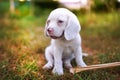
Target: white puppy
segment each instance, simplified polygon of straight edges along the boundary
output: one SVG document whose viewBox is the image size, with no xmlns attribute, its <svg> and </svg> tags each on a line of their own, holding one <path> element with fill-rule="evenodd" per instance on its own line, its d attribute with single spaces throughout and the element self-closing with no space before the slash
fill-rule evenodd
<svg viewBox="0 0 120 80">
<path fill-rule="evenodd" d="M 64 8 L 59 8 L 54 10 L 50 13 L 50 14 L 47 20 L 45 28 L 45 32 L 46 36 L 48 36 L 52 38 L 50 46 L 47 47 L 45 51 L 45 56 L 47 60 L 48 61 L 46 65 L 43 66 L 43 69 L 51 69 L 53 66 L 53 71 L 51 71 L 55 74 L 59 75 L 63 75 L 63 64 L 69 69 L 73 68 L 72 67 L 71 62 L 71 60 L 75 58 L 76 62 L 78 66 L 85 67 L 86 65 L 83 60 L 82 55 L 81 42 L 81 38 L 79 34 L 79 32 L 81 28 L 81 27 L 77 18 L 72 12 Z"/>
</svg>

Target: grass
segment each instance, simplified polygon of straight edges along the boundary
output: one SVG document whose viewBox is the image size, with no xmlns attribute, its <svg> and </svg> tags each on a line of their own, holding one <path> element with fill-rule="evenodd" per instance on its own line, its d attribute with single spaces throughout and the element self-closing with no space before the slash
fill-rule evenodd
<svg viewBox="0 0 120 80">
<path fill-rule="evenodd" d="M 44 51 L 45 47 L 49 45 L 50 39 L 45 37 L 44 34 L 44 26 L 43 28 L 46 19 L 49 13 L 49 11 L 45 11 L 45 12 L 38 16 L 29 15 L 22 18 L 12 18 L 8 16 L 4 17 L 5 18 L 0 19 L 0 66 L 0 79 L 3 80 L 119 80 L 120 78 L 120 67 L 117 67 L 105 69 L 87 71 L 76 74 L 73 75 L 68 72 L 68 70 L 64 69 L 65 74 L 62 76 L 56 76 L 51 74 L 51 70 L 46 71 L 42 70 L 42 66 L 46 63 L 44 57 Z M 82 38 L 82 42 L 83 52 L 87 52 L 90 56 L 84 58 L 86 63 L 89 65 L 96 64 L 113 62 L 120 61 L 120 31 L 119 33 L 120 28 L 120 24 L 119 22 L 120 18 L 119 14 L 116 10 L 115 12 L 105 13 L 97 13 L 93 12 L 89 14 L 77 14 L 77 15 L 80 20 L 82 28 L 81 34 Z"/>
</svg>

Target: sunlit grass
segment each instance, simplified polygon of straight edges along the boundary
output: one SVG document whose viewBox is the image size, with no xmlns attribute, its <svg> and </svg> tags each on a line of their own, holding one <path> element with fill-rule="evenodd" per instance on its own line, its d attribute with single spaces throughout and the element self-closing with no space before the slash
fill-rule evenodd
<svg viewBox="0 0 120 80">
<path fill-rule="evenodd" d="M 120 19 L 119 12 L 114 11 L 116 12 L 112 12 L 108 13 L 110 12 L 106 13 L 106 12 L 101 13 L 97 13 L 97 14 L 94 12 L 88 13 L 90 14 L 85 14 L 85 16 L 81 16 L 83 15 L 82 13 L 80 17 L 78 13 L 78 17 L 80 20 L 82 26 L 83 24 L 83 27 L 108 27 L 112 25 L 113 26 L 114 25 L 116 27 L 115 25 L 118 25 L 119 19 Z M 113 28 L 112 26 L 111 28 Z"/>
</svg>

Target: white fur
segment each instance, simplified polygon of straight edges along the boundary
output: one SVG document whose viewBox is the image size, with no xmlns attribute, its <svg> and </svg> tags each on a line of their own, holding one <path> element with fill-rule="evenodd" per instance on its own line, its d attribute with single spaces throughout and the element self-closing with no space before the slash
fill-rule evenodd
<svg viewBox="0 0 120 80">
<path fill-rule="evenodd" d="M 79 22 L 77 18 L 73 13 L 68 10 L 64 8 L 60 8 L 53 10 L 50 14 L 47 20 L 45 28 L 45 34 L 50 37 L 54 39 L 51 39 L 51 43 L 50 46 L 48 46 L 45 50 L 45 56 L 47 61 L 48 61 L 46 65 L 43 66 L 43 69 L 49 69 L 53 68 L 53 73 L 59 75 L 63 75 L 63 63 L 70 71 L 72 67 L 71 62 L 71 60 L 75 58 L 76 62 L 78 66 L 85 67 L 86 65 L 83 60 L 82 55 L 81 40 L 81 36 L 80 38 L 79 32 L 81 28 Z M 54 30 L 52 34 L 50 34 L 47 30 L 48 28 L 52 28 Z M 55 37 L 52 37 L 53 36 Z"/>
</svg>

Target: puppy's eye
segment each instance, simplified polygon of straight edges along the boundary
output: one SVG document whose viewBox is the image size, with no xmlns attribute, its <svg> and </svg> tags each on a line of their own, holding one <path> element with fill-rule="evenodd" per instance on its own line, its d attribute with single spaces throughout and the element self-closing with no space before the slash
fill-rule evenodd
<svg viewBox="0 0 120 80">
<path fill-rule="evenodd" d="M 50 21 L 49 19 L 47 22 L 47 25 L 49 25 Z"/>
<path fill-rule="evenodd" d="M 59 20 L 58 19 L 58 23 L 63 23 L 65 21 Z"/>
</svg>

